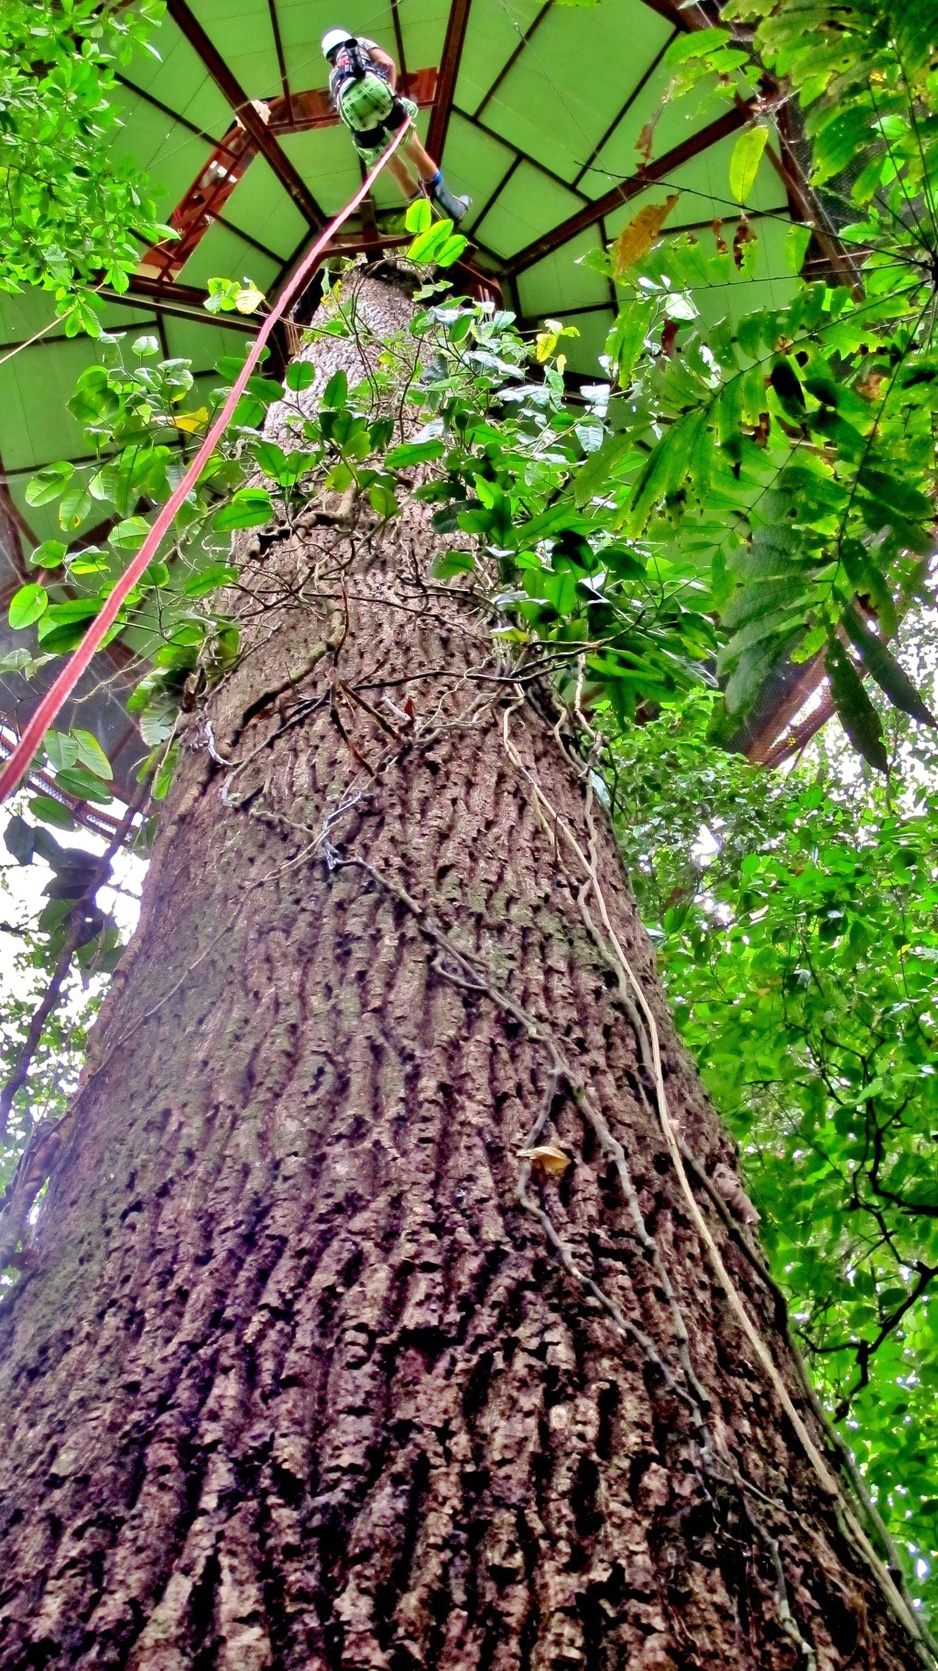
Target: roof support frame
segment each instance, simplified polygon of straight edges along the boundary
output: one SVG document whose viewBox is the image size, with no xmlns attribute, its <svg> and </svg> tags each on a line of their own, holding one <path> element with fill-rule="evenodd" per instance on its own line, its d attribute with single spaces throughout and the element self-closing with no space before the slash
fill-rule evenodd
<svg viewBox="0 0 938 1671">
<path fill-rule="evenodd" d="M 453 113 L 485 135 L 495 141 L 504 149 L 514 152 L 518 161 L 526 163 L 587 205 L 591 200 L 588 195 L 531 154 L 510 141 L 460 106 L 453 105 Z"/>
<path fill-rule="evenodd" d="M 634 86 L 620 110 L 593 149 L 589 157 L 576 175 L 573 184 L 577 188 L 585 175 L 590 170 L 660 64 L 666 52 L 680 32 L 676 28 L 669 36 Z"/>
<path fill-rule="evenodd" d="M 186 0 L 166 0 L 169 14 L 219 87 L 244 128 L 310 226 L 318 230 L 326 223 L 323 212 L 291 161 L 255 110 L 250 99 L 233 74 L 225 59 L 190 8 Z"/>
<path fill-rule="evenodd" d="M 119 293 L 105 286 L 100 293 L 105 300 L 126 307 L 143 307 L 156 313 L 188 319 L 204 325 L 210 325 L 244 334 L 256 334 L 257 322 L 241 315 L 220 313 L 216 315 L 209 315 L 203 306 L 208 293 L 174 281 L 171 285 L 164 286 L 135 274 L 127 291 Z"/>
<path fill-rule="evenodd" d="M 516 154 L 484 204 L 483 208 L 473 223 L 473 239 L 475 240 L 476 229 L 482 225 L 486 217 L 494 206 L 520 166 L 523 160 L 520 154 Z"/>
<path fill-rule="evenodd" d="M 292 115 L 291 95 L 281 34 L 279 16 L 277 11 L 276 0 L 268 0 L 268 7 L 282 89 L 282 94 L 288 109 Z"/>
<path fill-rule="evenodd" d="M 118 71 L 115 71 L 115 78 L 120 85 L 188 131 L 194 136 L 200 138 L 212 148 L 220 148 L 225 141 L 217 139 L 185 116 L 174 110 L 146 89 L 142 88 Z"/>
<path fill-rule="evenodd" d="M 475 112 L 476 118 L 480 115 L 499 89 L 530 40 L 542 23 L 553 6 L 554 0 L 546 0 L 526 30 L 520 34 L 518 43 L 483 97 Z"/>
<path fill-rule="evenodd" d="M 407 64 L 400 15 L 400 0 L 390 0 L 391 9 L 398 63 L 399 81 L 407 78 Z"/>
<path fill-rule="evenodd" d="M 451 0 L 450 8 L 427 140 L 427 150 L 433 159 L 439 161 L 443 153 L 470 13 L 471 0 Z"/>
<path fill-rule="evenodd" d="M 747 124 L 751 119 L 757 100 L 743 101 L 652 162 L 640 173 L 626 179 L 517 253 L 506 265 L 510 273 L 517 274 L 558 249 L 580 233 L 616 210 L 683 165 Z"/>
</svg>

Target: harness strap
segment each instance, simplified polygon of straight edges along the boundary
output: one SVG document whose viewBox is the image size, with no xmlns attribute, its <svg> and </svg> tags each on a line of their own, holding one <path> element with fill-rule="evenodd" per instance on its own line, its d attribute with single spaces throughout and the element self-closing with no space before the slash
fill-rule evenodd
<svg viewBox="0 0 938 1671">
<path fill-rule="evenodd" d="M 370 149 L 383 143 L 387 135 L 396 132 L 407 118 L 407 112 L 399 99 L 395 98 L 394 102 L 386 118 L 380 123 L 368 130 L 351 130 L 354 143 L 357 147 Z"/>
</svg>

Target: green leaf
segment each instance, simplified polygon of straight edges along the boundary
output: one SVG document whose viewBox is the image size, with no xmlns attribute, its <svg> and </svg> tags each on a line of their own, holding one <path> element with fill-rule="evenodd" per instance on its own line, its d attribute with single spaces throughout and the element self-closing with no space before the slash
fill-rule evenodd
<svg viewBox="0 0 938 1671">
<path fill-rule="evenodd" d="M 64 559 L 68 548 L 63 542 L 51 539 L 40 544 L 31 554 L 29 560 L 31 566 L 51 569 L 60 566 Z"/>
<path fill-rule="evenodd" d="M 769 135 L 769 128 L 758 125 L 747 129 L 740 133 L 734 145 L 729 166 L 729 183 L 733 197 L 741 204 L 745 203 L 755 182 L 762 157 Z"/>
<path fill-rule="evenodd" d="M 393 491 L 382 483 L 375 483 L 369 489 L 369 499 L 372 507 L 381 518 L 388 518 L 399 513 L 399 506 Z"/>
<path fill-rule="evenodd" d="M 902 518 L 913 522 L 933 520 L 935 514 L 933 504 L 925 494 L 912 486 L 887 473 L 864 466 L 858 473 L 858 484 L 877 501 L 898 514 Z"/>
<path fill-rule="evenodd" d="M 222 587 L 236 582 L 238 578 L 238 569 L 222 563 L 215 563 L 200 571 L 188 580 L 183 589 L 187 597 L 200 598 Z"/>
<path fill-rule="evenodd" d="M 51 729 L 45 736 L 44 745 L 47 756 L 54 770 L 70 767 L 78 762 L 78 743 L 70 734 Z"/>
<path fill-rule="evenodd" d="M 46 466 L 30 479 L 25 490 L 25 498 L 28 505 L 36 507 L 49 503 L 61 497 L 75 473 L 75 466 L 67 461 L 63 461 Z"/>
<path fill-rule="evenodd" d="M 143 517 L 133 516 L 119 522 L 108 536 L 109 543 L 117 550 L 136 550 L 143 542 L 149 531 L 149 525 Z"/>
<path fill-rule="evenodd" d="M 83 765 L 99 777 L 110 781 L 113 777 L 113 771 L 109 759 L 93 734 L 85 729 L 73 728 L 71 734 L 76 744 L 79 758 Z"/>
<path fill-rule="evenodd" d="M 269 492 L 264 489 L 248 487 L 235 493 L 230 503 L 219 510 L 213 519 L 212 526 L 217 532 L 226 532 L 264 525 L 272 519 L 273 507 Z"/>
<path fill-rule="evenodd" d="M 832 696 L 838 716 L 848 737 L 862 757 L 879 772 L 887 773 L 889 768 L 888 756 L 884 745 L 881 721 L 867 694 L 852 661 L 837 640 L 831 643 L 827 657 L 827 668 Z"/>
<path fill-rule="evenodd" d="M 667 430 L 646 461 L 633 487 L 629 503 L 629 525 L 633 533 L 642 533 L 655 504 L 674 490 L 688 470 L 691 457 L 697 444 L 701 428 L 706 424 L 706 412 L 698 411 L 685 414 Z"/>
<path fill-rule="evenodd" d="M 432 225 L 432 210 L 429 202 L 422 194 L 408 205 L 405 215 L 405 229 L 411 233 L 420 234 L 426 231 Z"/>
<path fill-rule="evenodd" d="M 3 837 L 5 846 L 17 863 L 23 866 L 31 863 L 34 850 L 34 832 L 31 826 L 17 813 L 8 818 Z"/>
<path fill-rule="evenodd" d="M 91 495 L 80 481 L 69 485 L 61 496 L 58 513 L 59 525 L 66 530 L 76 530 L 93 509 L 93 501 Z"/>
<path fill-rule="evenodd" d="M 432 565 L 431 572 L 435 579 L 449 579 L 458 574 L 471 572 L 475 565 L 473 554 L 466 551 L 449 551 L 437 558 Z"/>
<path fill-rule="evenodd" d="M 64 769 L 56 774 L 56 786 L 65 793 L 80 800 L 88 800 L 101 804 L 108 804 L 112 798 L 112 792 L 102 782 L 100 777 L 80 765 Z"/>
<path fill-rule="evenodd" d="M 70 809 L 50 796 L 40 795 L 31 798 L 28 802 L 29 809 L 38 820 L 66 830 L 74 830 L 75 822 Z"/>
<path fill-rule="evenodd" d="M 407 250 L 407 258 L 418 265 L 431 265 L 438 264 L 440 255 L 444 250 L 453 232 L 453 222 L 444 218 L 423 231 L 412 243 Z"/>
<path fill-rule="evenodd" d="M 797 225 L 792 225 L 786 236 L 785 245 L 786 262 L 790 271 L 795 275 L 800 274 L 813 233 L 811 226 Z"/>
<path fill-rule="evenodd" d="M 936 727 L 936 720 L 918 691 L 882 640 L 868 629 L 854 605 L 844 614 L 844 627 L 859 652 L 864 666 L 894 705 L 921 723 L 932 727 Z"/>
<path fill-rule="evenodd" d="M 348 389 L 348 379 L 344 370 L 339 370 L 330 378 L 323 395 L 323 403 L 326 407 L 336 409 L 345 407 L 347 403 Z"/>
<path fill-rule="evenodd" d="M 285 380 L 287 389 L 297 393 L 303 392 L 311 386 L 315 378 L 315 369 L 313 364 L 307 360 L 294 359 L 288 367 Z"/>
<path fill-rule="evenodd" d="M 15 630 L 23 630 L 37 621 L 45 612 L 48 606 L 48 596 L 44 587 L 39 582 L 27 584 L 19 588 L 10 601 L 8 613 L 9 625 Z"/>
<path fill-rule="evenodd" d="M 574 484 L 575 503 L 580 508 L 585 507 L 608 483 L 616 465 L 633 445 L 633 439 L 629 431 L 622 431 L 607 438 L 599 449 L 589 457 L 584 465 L 575 475 Z"/>
<path fill-rule="evenodd" d="M 435 265 L 444 268 L 452 265 L 461 258 L 468 246 L 469 239 L 461 234 L 451 234 L 435 255 Z"/>
<path fill-rule="evenodd" d="M 444 455 L 446 449 L 442 440 L 434 439 L 423 442 L 405 443 L 389 450 L 384 459 L 388 469 L 399 469 L 440 458 Z"/>
</svg>

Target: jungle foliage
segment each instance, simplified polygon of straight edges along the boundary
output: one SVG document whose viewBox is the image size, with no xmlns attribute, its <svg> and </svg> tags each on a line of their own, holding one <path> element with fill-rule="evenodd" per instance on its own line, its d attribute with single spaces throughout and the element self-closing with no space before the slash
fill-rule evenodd
<svg viewBox="0 0 938 1671">
<path fill-rule="evenodd" d="M 412 210 L 413 258 L 425 280 L 409 338 L 383 344 L 376 376 L 355 388 L 334 377 L 315 412 L 303 398 L 315 375 L 308 359 L 252 378 L 228 432 L 115 630 L 132 629 L 149 662 L 135 696 L 156 800 L 167 790 L 182 727 L 239 654 L 233 530 L 293 526 L 314 508 L 331 517 L 353 496 L 379 524 L 411 493 L 431 504 L 442 547 L 437 582 L 468 589 L 490 619 L 507 675 L 548 678 L 607 778 L 647 921 L 657 929 L 676 1013 L 718 1105 L 739 1134 L 773 1264 L 821 1387 L 925 1585 L 938 1539 L 933 1281 L 938 1265 L 934 1082 L 938 883 L 930 691 L 889 643 L 918 633 L 934 547 L 938 357 L 934 341 L 938 246 L 938 70 L 924 5 L 730 1 L 723 27 L 687 34 L 672 51 L 675 96 L 756 101 L 734 150 L 727 187 L 740 215 L 702 235 L 667 236 L 668 202 L 646 204 L 598 263 L 618 287 L 620 311 L 595 383 L 571 397 L 563 380 L 565 327 L 550 320 L 532 342 L 509 313 L 462 298 L 444 277 L 463 240 Z M 33 673 L 80 642 L 244 362 L 226 358 L 210 403 L 192 407 L 190 366 L 161 359 L 157 339 L 100 336 L 99 362 L 83 374 L 71 405 L 97 455 L 92 465 L 49 465 L 29 486 L 31 504 L 57 503 L 62 536 L 32 554 L 37 577 L 12 598 L 9 621 L 30 637 L 6 664 Z M 62 799 L 33 795 L 6 837 L 16 863 L 48 863 L 58 881 L 29 956 L 57 958 L 85 887 L 61 835 L 77 802 L 110 800 L 110 766 L 92 737 L 50 734 L 44 762 Z M 790 660 L 825 671 L 845 732 L 876 779 L 845 754 L 776 780 L 722 751 L 776 669 Z M 54 224 L 25 188 L 9 258 L 13 280 L 59 284 L 62 305 L 105 266 L 117 284 L 141 186 L 97 159 L 100 200 L 83 187 L 63 268 Z M 828 218 L 791 229 L 788 304 L 746 311 L 758 231 L 744 210 L 782 102 L 796 106 L 813 149 L 813 178 Z M 109 36 L 94 36 L 91 6 L 74 9 L 91 100 L 110 89 Z M 338 269 L 311 338 L 358 329 Z M 87 962 L 113 955 L 113 924 L 103 919 L 82 947 Z M 274 402 L 288 425 L 283 445 L 263 435 Z M 28 1130 L 34 1085 L 18 1094 L 19 1130 Z M 108 538 L 92 547 L 81 530 L 110 517 Z M 23 6 L 3 26 L 24 28 L 38 9 Z M 699 860 L 701 831 L 711 832 L 711 863 Z"/>
<path fill-rule="evenodd" d="M 120 115 L 116 66 L 128 61 L 135 46 L 147 47 L 151 30 L 163 13 L 162 0 L 139 0 L 134 6 L 115 0 L 3 0 L 0 19 L 0 291 L 15 292 L 32 285 L 52 290 L 67 334 L 99 331 L 94 298 L 103 282 L 123 293 L 140 256 L 135 236 L 154 239 L 164 231 L 156 221 L 146 182 L 119 153 Z"/>
<path fill-rule="evenodd" d="M 612 745 L 615 824 L 679 1025 L 701 1068 L 708 1091 L 736 1135 L 774 1275 L 788 1296 L 794 1330 L 815 1379 L 858 1459 L 927 1596 L 933 1596 L 938 1545 L 937 1314 L 932 1288 L 938 1268 L 938 1060 L 938 798 L 934 787 L 938 753 L 930 735 L 885 717 L 892 770 L 889 786 L 873 774 L 851 771 L 842 747 L 815 748 L 810 759 L 788 774 L 767 774 L 706 741 L 711 698 L 699 697 L 651 724 L 617 735 Z"/>
</svg>

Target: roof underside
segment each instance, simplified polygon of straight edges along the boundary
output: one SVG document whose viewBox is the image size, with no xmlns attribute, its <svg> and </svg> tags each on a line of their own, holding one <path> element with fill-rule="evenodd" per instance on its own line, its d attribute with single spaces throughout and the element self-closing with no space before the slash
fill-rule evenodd
<svg viewBox="0 0 938 1671">
<path fill-rule="evenodd" d="M 122 300 L 109 301 L 102 320 L 108 329 L 158 333 L 166 355 L 187 357 L 207 388 L 216 361 L 251 323 L 228 315 L 215 322 L 200 306 L 210 276 L 249 277 L 271 297 L 277 293 L 324 221 L 342 207 L 361 181 L 360 167 L 347 135 L 327 114 L 320 36 L 335 23 L 373 38 L 394 55 L 422 104 L 417 128 L 442 161 L 450 186 L 473 197 L 466 222 L 476 264 L 497 278 L 505 299 L 527 324 L 551 315 L 579 328 L 567 351 L 570 371 L 593 375 L 614 311 L 610 283 L 580 259 L 615 236 L 648 194 L 660 202 L 663 189 L 681 192 L 667 235 L 735 214 L 727 195 L 727 163 L 735 132 L 748 119 L 745 107 L 699 110 L 690 98 L 666 105 L 663 53 L 689 19 L 668 0 L 604 0 L 585 8 L 552 0 L 348 0 L 337 19 L 334 0 L 169 0 L 169 15 L 154 39 L 160 59 L 141 52 L 122 74 L 126 153 L 150 174 L 161 216 L 190 226 L 182 269 L 155 277 L 150 264 Z M 5 593 L 14 587 L 34 544 L 57 533 L 52 510 L 27 508 L 23 494 L 30 474 L 47 461 L 88 456 L 81 429 L 65 408 L 80 372 L 99 352 L 88 338 L 66 340 L 53 325 L 39 342 L 1 363 L 10 349 L 50 324 L 53 306 L 45 293 L 0 299 L 0 544 L 6 551 Z M 786 186 L 767 153 L 751 201 L 761 240 L 755 273 L 734 286 L 733 312 L 784 300 L 791 290 L 781 248 L 790 218 Z M 240 108 L 250 143 L 209 214 L 191 214 L 215 154 L 247 143 L 233 120 Z M 349 232 L 351 241 L 381 241 L 391 209 L 401 209 L 391 182 L 384 179 Z M 643 127 L 657 116 L 651 169 L 641 177 L 637 144 Z M 266 130 L 246 100 L 277 100 Z M 703 298 L 705 311 L 726 312 L 723 295 Z"/>
</svg>

